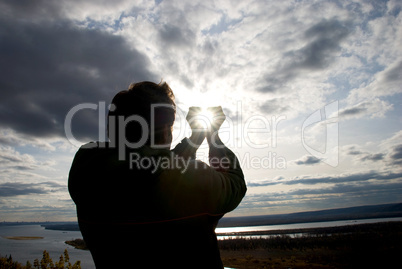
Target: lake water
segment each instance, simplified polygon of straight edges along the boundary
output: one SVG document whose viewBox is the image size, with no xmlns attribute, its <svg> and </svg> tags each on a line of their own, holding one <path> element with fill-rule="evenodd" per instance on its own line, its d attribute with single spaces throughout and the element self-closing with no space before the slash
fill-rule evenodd
<svg viewBox="0 0 402 269">
<path fill-rule="evenodd" d="M 287 224 L 275 225 L 257 226 L 237 227 L 233 227 L 217 228 L 215 233 L 229 233 L 250 232 L 260 231 L 283 230 L 293 229 L 312 228 L 318 228 L 333 227 L 349 225 L 357 224 L 372 223 L 384 222 L 391 221 L 402 221 L 402 216 L 397 218 L 386 218 L 368 219 L 346 220 L 337 221 L 317 222 L 301 223 Z"/>
<path fill-rule="evenodd" d="M 75 249 L 71 246 L 65 244 L 65 241 L 83 237 L 79 231 L 62 231 L 46 230 L 39 225 L 29 225 L 7 226 L 0 226 L 0 227 L 0 256 L 12 255 L 14 261 L 17 261 L 25 265 L 26 261 L 32 262 L 36 259 L 41 259 L 44 250 L 48 251 L 50 256 L 54 262 L 58 261 L 60 256 L 67 249 L 72 263 L 80 259 L 83 269 L 94 269 L 95 267 L 89 251 Z M 402 218 L 383 218 L 381 219 L 369 219 L 323 222 L 306 223 L 260 226 L 238 227 L 216 228 L 216 234 L 223 233 L 258 231 L 295 229 L 304 228 L 309 228 L 332 227 L 356 224 L 385 222 L 390 221 L 402 221 Z M 43 239 L 33 240 L 12 240 L 4 238 L 8 236 L 33 236 L 44 237 Z M 218 239 L 223 239 L 224 237 L 218 235 Z"/>
<path fill-rule="evenodd" d="M 80 259 L 82 269 L 94 269 L 95 267 L 91 255 L 89 251 L 75 249 L 75 248 L 64 243 L 65 241 L 73 239 L 82 238 L 80 231 L 61 231 L 47 230 L 39 225 L 18 225 L 16 226 L 0 226 L 0 255 L 3 256 L 11 254 L 14 261 L 17 261 L 25 265 L 26 261 L 30 261 L 32 265 L 35 259 L 41 260 L 44 249 L 49 252 L 50 256 L 54 262 L 59 261 L 59 257 L 63 254 L 65 249 L 68 249 L 71 264 Z M 31 240 L 12 240 L 3 238 L 7 236 L 33 236 L 44 237 L 43 239 Z"/>
</svg>

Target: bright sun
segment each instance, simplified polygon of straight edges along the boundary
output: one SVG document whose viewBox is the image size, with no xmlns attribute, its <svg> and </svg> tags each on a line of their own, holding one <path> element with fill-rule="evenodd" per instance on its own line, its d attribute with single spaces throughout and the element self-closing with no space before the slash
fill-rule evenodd
<svg viewBox="0 0 402 269">
<path fill-rule="evenodd" d="M 203 107 L 199 114 L 197 116 L 197 120 L 202 127 L 206 129 L 207 128 L 212 124 L 213 120 L 213 116 L 214 116 L 207 108 Z"/>
</svg>

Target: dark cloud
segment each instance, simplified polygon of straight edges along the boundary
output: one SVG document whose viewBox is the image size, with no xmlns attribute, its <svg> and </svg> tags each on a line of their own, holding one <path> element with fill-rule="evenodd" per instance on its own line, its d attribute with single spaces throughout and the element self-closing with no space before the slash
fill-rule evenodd
<svg viewBox="0 0 402 269">
<path fill-rule="evenodd" d="M 298 165 L 312 165 L 317 164 L 321 162 L 321 159 L 317 158 L 313 156 L 305 156 L 301 159 L 294 162 Z"/>
<path fill-rule="evenodd" d="M 24 171 L 33 170 L 36 168 L 33 166 L 21 165 L 17 165 L 15 166 L 10 166 L 9 168 L 20 171 Z"/>
<path fill-rule="evenodd" d="M 22 158 L 18 156 L 12 155 L 6 155 L 0 154 L 0 164 L 1 164 L 18 163 L 23 162 Z"/>
<path fill-rule="evenodd" d="M 146 56 L 131 48 L 122 38 L 102 31 L 77 28 L 67 21 L 30 23 L 30 21 L 0 19 L 0 71 L 2 75 L 0 79 L 0 128 L 9 128 L 24 134 L 44 137 L 64 135 L 64 120 L 67 113 L 73 106 L 85 102 L 98 104 L 99 100 L 109 102 L 116 92 L 126 88 L 132 81 L 151 80 L 156 77 L 149 70 L 150 63 Z M 73 120 L 73 132 L 77 137 L 96 138 L 98 128 L 97 111 L 80 112 Z"/>
<path fill-rule="evenodd" d="M 2 183 L 0 185 L 0 197 L 10 197 L 23 195 L 38 194 L 48 194 L 53 192 L 62 190 L 65 191 L 67 187 L 64 185 L 54 182 L 49 181 L 47 182 L 43 182 L 35 184 L 33 183 L 10 182 Z"/>
<path fill-rule="evenodd" d="M 401 73 L 402 67 L 402 60 L 395 65 L 395 66 L 388 70 L 387 71 L 385 74 L 385 80 L 389 82 L 398 81 L 402 80 L 402 71 Z"/>
<path fill-rule="evenodd" d="M 269 100 L 263 103 L 259 108 L 263 111 L 270 114 L 278 114 L 283 113 L 289 110 L 290 107 L 287 101 L 282 98 L 278 98 L 270 100 Z M 265 90 L 269 91 L 268 89 Z"/>
<path fill-rule="evenodd" d="M 351 155 L 359 155 L 364 153 L 358 150 L 351 150 L 346 154 Z"/>
<path fill-rule="evenodd" d="M 62 189 L 67 188 L 66 184 L 62 184 L 55 182 L 49 181 L 45 181 L 47 182 L 42 182 L 38 184 L 42 185 L 52 188 Z"/>
<path fill-rule="evenodd" d="M 393 164 L 402 164 L 402 144 L 398 144 L 400 145 L 397 145 L 393 148 L 392 149 L 388 156 L 391 160 Z"/>
<path fill-rule="evenodd" d="M 349 30 L 344 23 L 334 19 L 334 20 L 323 21 L 313 26 L 305 32 L 305 38 L 311 42 L 299 50 L 294 52 L 292 56 L 294 63 L 302 68 L 313 69 L 320 69 L 325 68 L 333 61 L 334 53 L 340 51 L 340 44 L 349 34 Z"/>
<path fill-rule="evenodd" d="M 375 171 L 370 171 L 368 172 L 360 173 L 344 175 L 334 176 L 310 177 L 297 178 L 289 180 L 275 181 L 250 182 L 249 181 L 247 185 L 250 187 L 256 187 L 269 186 L 281 184 L 286 185 L 294 185 L 298 184 L 307 185 L 312 185 L 326 183 L 331 184 L 348 183 L 366 181 L 373 179 L 376 180 L 389 180 L 402 178 L 402 172 L 391 173 L 383 173 Z"/>
<path fill-rule="evenodd" d="M 376 98 L 375 98 L 371 100 L 358 103 L 346 108 L 340 110 L 338 114 L 340 118 L 346 119 L 353 118 L 357 118 L 365 116 L 368 116 L 372 118 L 378 117 L 382 117 L 384 116 L 386 112 L 393 109 L 393 105 L 389 103 L 386 101 Z"/>
<path fill-rule="evenodd" d="M 63 10 L 61 7 L 61 1 L 55 1 L 37 0 L 33 1 L 29 0 L 22 0 L 18 1 L 8 0 L 0 0 L 0 14 L 4 17 L 19 19 L 32 21 L 41 20 L 50 20 L 55 18 L 59 18 L 62 16 Z"/>
<path fill-rule="evenodd" d="M 178 47 L 187 46 L 193 44 L 195 40 L 195 34 L 189 29 L 187 29 L 183 27 L 178 27 L 174 25 L 169 24 L 165 24 L 159 32 L 162 47 L 171 46 Z"/>
<path fill-rule="evenodd" d="M 347 150 L 346 154 L 351 155 L 360 155 L 364 153 L 365 152 L 363 152 L 360 150 L 355 147 L 357 146 L 350 146 L 345 149 L 346 150 Z"/>
<path fill-rule="evenodd" d="M 371 161 L 375 162 L 380 161 L 385 161 L 386 164 L 402 164 L 402 144 L 398 144 L 398 145 L 391 146 L 388 153 L 381 153 L 383 152 L 375 153 L 370 153 L 357 150 L 353 147 L 349 149 L 350 150 L 346 153 L 349 155 L 353 155 L 358 156 L 359 161 Z"/>
<path fill-rule="evenodd" d="M 290 66 L 285 68 L 281 71 L 277 71 L 272 73 L 270 73 L 263 78 L 261 84 L 263 85 L 257 88 L 257 90 L 261 92 L 268 93 L 275 93 L 281 91 L 286 91 L 287 87 L 286 88 L 286 84 L 294 79 L 297 75 L 297 73 Z"/>
<path fill-rule="evenodd" d="M 348 22 L 343 22 L 336 19 L 331 20 L 324 20 L 314 25 L 304 33 L 304 39 L 308 43 L 300 49 L 289 51 L 283 54 L 281 63 L 276 67 L 274 72 L 267 75 L 263 80 L 258 90 L 262 92 L 271 93 L 286 89 L 286 84 L 290 82 L 297 77 L 301 75 L 306 71 L 322 70 L 331 65 L 336 59 L 336 53 L 340 51 L 340 43 L 351 33 L 347 26 Z"/>
<path fill-rule="evenodd" d="M 8 182 L 9 183 L 4 183 L 0 184 L 0 197 L 9 197 L 22 195 L 37 194 L 46 194 L 49 192 L 42 187 L 39 187 L 35 186 L 32 184 L 16 183 L 12 183 Z"/>
<path fill-rule="evenodd" d="M 386 154 L 381 153 L 378 153 L 374 154 L 368 154 L 360 159 L 363 161 L 368 161 L 366 160 L 373 161 L 379 161 L 384 159 L 385 155 Z"/>
<path fill-rule="evenodd" d="M 350 116 L 362 114 L 366 112 L 367 110 L 367 108 L 363 107 L 355 107 L 353 108 L 345 109 L 339 112 L 339 116 Z"/>
</svg>

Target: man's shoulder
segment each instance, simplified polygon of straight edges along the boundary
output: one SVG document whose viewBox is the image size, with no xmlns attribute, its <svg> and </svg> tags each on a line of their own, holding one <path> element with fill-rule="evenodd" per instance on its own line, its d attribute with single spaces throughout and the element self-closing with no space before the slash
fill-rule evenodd
<svg viewBox="0 0 402 269">
<path fill-rule="evenodd" d="M 90 142 L 83 145 L 78 149 L 77 154 L 106 154 L 114 152 L 117 149 L 111 145 L 110 144 L 109 142 L 105 142 L 93 141 L 94 142 Z"/>
<path fill-rule="evenodd" d="M 110 142 L 109 142 L 91 141 L 81 146 L 79 150 L 94 149 L 110 149 L 111 147 Z"/>
</svg>

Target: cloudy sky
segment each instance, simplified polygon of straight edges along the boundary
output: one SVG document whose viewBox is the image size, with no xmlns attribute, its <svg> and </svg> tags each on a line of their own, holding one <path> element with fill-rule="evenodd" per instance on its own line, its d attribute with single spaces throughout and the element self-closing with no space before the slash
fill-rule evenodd
<svg viewBox="0 0 402 269">
<path fill-rule="evenodd" d="M 101 138 L 103 125 L 99 120 L 114 94 L 134 82 L 146 80 L 157 82 L 167 81 L 174 91 L 179 110 L 172 144 L 177 144 L 189 131 L 183 117 L 189 106 L 222 105 L 228 119 L 221 131 L 223 139 L 238 156 L 243 166 L 249 190 L 241 205 L 229 215 L 235 216 L 285 213 L 362 205 L 402 202 L 402 25 L 401 2 L 397 0 L 383 1 L 307 1 L 222 0 L 165 1 L 118 0 L 90 1 L 0 0 L 0 221 L 75 220 L 75 208 L 67 190 L 68 172 L 78 144 Z M 65 123 L 71 120 L 71 136 L 66 136 Z M 207 152 L 204 145 L 197 157 L 203 160 Z M 83 104 L 85 108 L 71 114 L 72 109 Z"/>
</svg>

